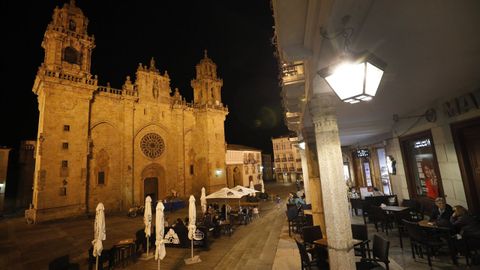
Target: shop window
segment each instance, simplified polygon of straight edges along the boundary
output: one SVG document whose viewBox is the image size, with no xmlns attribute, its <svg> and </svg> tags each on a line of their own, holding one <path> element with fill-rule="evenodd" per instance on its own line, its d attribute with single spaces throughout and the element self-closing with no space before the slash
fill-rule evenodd
<svg viewBox="0 0 480 270">
<path fill-rule="evenodd" d="M 410 194 L 413 197 L 423 197 L 431 199 L 434 199 L 439 196 L 443 196 L 442 184 L 434 149 L 433 141 L 430 131 L 409 136 L 401 139 L 402 151 L 406 165 L 407 181 Z"/>
</svg>

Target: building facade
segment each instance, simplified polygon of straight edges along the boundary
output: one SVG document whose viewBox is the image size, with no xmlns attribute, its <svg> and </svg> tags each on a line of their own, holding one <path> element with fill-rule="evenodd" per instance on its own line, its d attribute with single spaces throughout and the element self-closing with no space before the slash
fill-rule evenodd
<svg viewBox="0 0 480 270">
<path fill-rule="evenodd" d="M 35 167 L 35 149 L 36 141 L 31 140 L 20 141 L 20 145 L 18 157 L 18 178 L 17 187 L 16 204 L 16 208 L 28 208 L 30 203 L 32 202 L 33 187 L 33 183 Z"/>
<path fill-rule="evenodd" d="M 221 103 L 221 89 L 224 82 L 217 75 L 217 66 L 206 54 L 196 67 L 196 77 L 191 82 L 194 94 L 193 103 L 187 103 L 176 88 L 171 95 L 170 78 L 167 72 L 161 73 L 156 67 L 153 57 L 149 66 L 139 65 L 133 81 L 128 75 L 121 89 L 98 85 L 98 78 L 90 73 L 92 51 L 95 47 L 94 38 L 87 33 L 88 20 L 80 9 L 72 2 L 54 10 L 52 20 L 46 30 L 42 44 L 45 51 L 44 61 L 39 68 L 32 91 L 38 96 L 39 119 L 33 197 L 34 216 L 36 221 L 67 217 L 95 211 L 96 204 L 102 201 L 107 211 L 122 211 L 136 204 L 143 204 L 147 194 L 155 201 L 176 191 L 180 196 L 199 195 L 202 187 L 206 188 L 208 193 L 226 185 L 225 173 L 215 173 L 225 169 L 225 147 L 224 122 L 229 110 Z"/>
<path fill-rule="evenodd" d="M 263 174 L 263 180 L 266 181 L 272 181 L 276 178 L 274 178 L 274 173 L 273 169 L 274 167 L 271 154 L 262 154 L 262 158 Z"/>
<path fill-rule="evenodd" d="M 229 144 L 227 146 L 226 159 L 226 163 L 227 179 L 228 187 L 232 188 L 238 185 L 248 187 L 250 184 L 252 180 L 254 185 L 258 185 L 263 178 L 262 167 L 262 157 L 261 150 L 245 146 L 239 145 L 235 145 Z"/>
<path fill-rule="evenodd" d="M 0 147 L 0 214 L 3 214 L 4 210 L 5 198 L 5 194 L 7 183 L 7 174 L 8 170 L 9 154 L 11 149 L 7 147 Z"/>
<path fill-rule="evenodd" d="M 298 147 L 294 146 L 298 144 L 297 138 L 291 137 L 279 137 L 277 138 L 272 138 L 273 151 L 274 159 L 274 168 L 275 177 L 277 182 L 294 182 L 297 180 L 301 180 L 303 179 L 301 158 Z"/>
</svg>

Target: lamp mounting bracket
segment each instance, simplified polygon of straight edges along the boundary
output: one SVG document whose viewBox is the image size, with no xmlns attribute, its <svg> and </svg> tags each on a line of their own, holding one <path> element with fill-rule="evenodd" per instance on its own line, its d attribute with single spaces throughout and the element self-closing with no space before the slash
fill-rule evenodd
<svg viewBox="0 0 480 270">
<path fill-rule="evenodd" d="M 424 116 L 428 123 L 429 122 L 435 122 L 437 119 L 436 110 L 432 108 L 429 108 L 424 114 L 418 115 L 404 116 L 400 117 L 398 114 L 394 114 L 393 116 L 393 120 L 394 122 L 398 122 L 402 119 L 419 118 Z"/>
</svg>

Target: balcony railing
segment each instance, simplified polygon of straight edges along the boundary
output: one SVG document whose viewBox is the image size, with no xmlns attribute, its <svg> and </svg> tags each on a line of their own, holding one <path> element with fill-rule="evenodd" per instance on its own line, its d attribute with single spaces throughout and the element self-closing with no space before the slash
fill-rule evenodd
<svg viewBox="0 0 480 270">
<path fill-rule="evenodd" d="M 284 63 L 282 66 L 282 79 L 283 85 L 287 85 L 302 82 L 304 82 L 305 78 L 304 73 L 304 66 L 303 62 L 298 62 L 294 63 Z"/>
<path fill-rule="evenodd" d="M 295 171 L 295 168 L 293 167 L 291 167 L 290 166 L 289 171 Z"/>
</svg>

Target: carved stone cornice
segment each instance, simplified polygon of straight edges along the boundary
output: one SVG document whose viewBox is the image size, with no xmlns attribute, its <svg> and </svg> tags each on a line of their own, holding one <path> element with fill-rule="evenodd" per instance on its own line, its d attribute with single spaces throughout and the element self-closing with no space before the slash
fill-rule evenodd
<svg viewBox="0 0 480 270">
<path fill-rule="evenodd" d="M 338 106 L 339 102 L 338 98 L 333 94 L 325 93 L 315 95 L 310 101 L 309 104 L 309 110 L 311 114 L 312 121 L 314 125 L 316 133 L 320 130 L 325 131 L 338 131 L 337 119 L 336 114 L 336 107 Z"/>
</svg>

